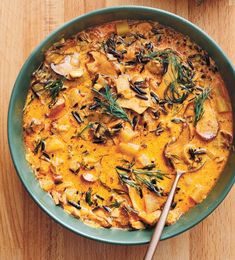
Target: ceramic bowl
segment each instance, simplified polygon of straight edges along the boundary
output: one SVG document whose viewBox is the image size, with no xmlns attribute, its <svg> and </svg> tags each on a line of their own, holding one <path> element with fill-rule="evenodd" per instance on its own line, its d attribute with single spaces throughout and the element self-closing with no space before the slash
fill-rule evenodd
<svg viewBox="0 0 235 260">
<path fill-rule="evenodd" d="M 234 89 L 235 79 L 235 72 L 231 63 L 219 46 L 203 31 L 193 24 L 186 20 L 176 15 L 162 10 L 138 6 L 123 6 L 103 9 L 94 11 L 78 17 L 64 24 L 44 39 L 34 50 L 24 64 L 17 78 L 13 89 L 9 106 L 8 119 L 8 138 L 11 155 L 18 175 L 26 189 L 38 205 L 53 219 L 68 229 L 80 235 L 93 239 L 109 243 L 130 245 L 139 244 L 143 244 L 149 242 L 152 234 L 152 229 L 140 231 L 129 231 L 114 229 L 98 229 L 90 227 L 84 224 L 79 220 L 66 213 L 62 208 L 56 206 L 50 196 L 40 188 L 39 184 L 25 158 L 25 150 L 22 135 L 22 113 L 30 83 L 31 75 L 33 71 L 37 68 L 43 59 L 43 54 L 46 49 L 62 37 L 68 37 L 77 32 L 96 25 L 114 20 L 125 19 L 150 20 L 157 21 L 187 35 L 209 53 L 216 63 L 228 89 L 233 106 L 235 105 L 235 93 Z M 216 185 L 205 200 L 181 217 L 177 223 L 171 226 L 165 227 L 161 239 L 166 239 L 177 235 L 191 228 L 197 224 L 210 214 L 223 200 L 233 185 L 235 178 L 235 165 L 234 154 L 231 153 L 225 168 L 219 180 Z"/>
</svg>

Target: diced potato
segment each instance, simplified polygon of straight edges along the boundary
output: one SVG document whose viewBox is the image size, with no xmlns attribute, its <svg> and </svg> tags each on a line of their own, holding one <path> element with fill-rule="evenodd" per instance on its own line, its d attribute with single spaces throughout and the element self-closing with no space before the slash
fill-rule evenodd
<svg viewBox="0 0 235 260">
<path fill-rule="evenodd" d="M 120 138 L 123 142 L 127 142 L 134 138 L 136 136 L 136 132 L 135 132 L 129 127 L 124 127 L 126 128 L 122 129 L 119 136 Z"/>
<path fill-rule="evenodd" d="M 124 35 L 130 31 L 130 29 L 127 21 L 122 21 L 124 22 L 117 23 L 116 26 L 116 30 L 118 35 Z"/>
<path fill-rule="evenodd" d="M 106 218 L 106 212 L 103 210 L 105 209 L 99 208 L 92 211 L 96 214 L 94 215 L 96 215 L 102 218 Z"/>
<path fill-rule="evenodd" d="M 119 208 L 115 208 L 113 209 L 112 209 L 111 213 L 111 217 L 116 218 L 118 218 L 120 215 L 120 209 Z"/>
<path fill-rule="evenodd" d="M 197 203 L 199 203 L 206 198 L 207 193 L 205 189 L 207 188 L 199 184 L 197 184 L 194 189 L 190 197 Z"/>
<path fill-rule="evenodd" d="M 102 86 L 103 87 L 105 87 L 108 83 L 106 79 L 105 81 L 105 78 L 101 75 L 99 74 L 98 78 L 96 82 Z"/>
<path fill-rule="evenodd" d="M 48 179 L 43 179 L 39 180 L 40 185 L 43 190 L 47 191 L 51 190 L 54 186 L 54 182 L 52 180 Z"/>
<path fill-rule="evenodd" d="M 125 143 L 121 142 L 119 145 L 119 147 L 120 151 L 126 154 L 127 155 L 134 156 L 138 154 L 136 153 L 138 153 L 140 149 L 140 145 L 132 143 Z"/>
<path fill-rule="evenodd" d="M 58 185 L 57 186 L 57 190 L 59 191 L 63 191 L 67 188 L 70 188 L 74 186 L 72 182 L 70 181 L 66 181 Z"/>
<path fill-rule="evenodd" d="M 124 75 L 121 75 L 117 78 L 116 83 L 117 92 L 120 94 L 122 94 L 125 98 L 129 98 L 132 97 L 132 91 L 130 91 L 130 85 L 128 75 L 122 74 Z"/>
<path fill-rule="evenodd" d="M 136 158 L 139 163 L 141 163 L 142 166 L 145 166 L 150 164 L 151 162 L 150 158 L 149 157 L 149 156 L 144 153 L 141 153 L 141 154 L 136 157 L 138 158 Z"/>
<path fill-rule="evenodd" d="M 65 147 L 65 146 L 64 142 L 63 142 L 56 137 L 51 137 L 51 138 L 46 140 L 46 151 L 47 153 L 51 153 L 55 152 L 59 150 L 63 150 Z"/>
</svg>

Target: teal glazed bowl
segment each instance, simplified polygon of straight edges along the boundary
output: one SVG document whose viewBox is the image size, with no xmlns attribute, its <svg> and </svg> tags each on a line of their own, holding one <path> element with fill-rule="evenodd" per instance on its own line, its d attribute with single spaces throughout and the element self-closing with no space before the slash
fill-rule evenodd
<svg viewBox="0 0 235 260">
<path fill-rule="evenodd" d="M 43 53 L 55 42 L 64 37 L 68 37 L 77 32 L 89 27 L 114 20 L 125 19 L 154 20 L 171 27 L 187 35 L 209 53 L 210 56 L 214 59 L 225 82 L 229 92 L 233 107 L 233 111 L 235 111 L 235 93 L 234 89 L 235 81 L 235 71 L 232 64 L 221 49 L 206 33 L 196 26 L 188 21 L 176 15 L 162 10 L 138 6 L 121 6 L 97 10 L 78 17 L 66 23 L 54 31 L 41 42 L 34 50 L 24 64 L 17 78 L 13 89 L 9 106 L 8 117 L 8 140 L 11 154 L 17 173 L 23 184 L 31 196 L 40 207 L 52 218 L 66 228 L 82 236 L 104 242 L 116 244 L 133 245 L 149 243 L 153 230 L 151 229 L 140 231 L 129 231 L 114 229 L 98 229 L 90 227 L 84 224 L 79 220 L 66 213 L 62 208 L 56 206 L 50 196 L 41 189 L 30 166 L 25 159 L 25 150 L 23 140 L 22 117 L 22 113 L 30 83 L 31 75 L 33 71 L 37 68 L 43 59 Z M 177 235 L 191 228 L 197 224 L 210 214 L 224 199 L 233 185 L 235 180 L 235 154 L 231 153 L 225 168 L 219 180 L 216 185 L 205 200 L 181 217 L 177 223 L 171 226 L 165 227 L 161 239 L 167 239 Z M 232 115 L 235 123 L 235 114 Z"/>
</svg>

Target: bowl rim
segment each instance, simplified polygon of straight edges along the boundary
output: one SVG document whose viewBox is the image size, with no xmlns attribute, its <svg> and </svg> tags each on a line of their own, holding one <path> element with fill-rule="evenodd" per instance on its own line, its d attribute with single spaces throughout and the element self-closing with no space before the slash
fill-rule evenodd
<svg viewBox="0 0 235 260">
<path fill-rule="evenodd" d="M 80 20 L 91 17 L 94 15 L 101 14 L 108 12 L 116 12 L 133 9 L 134 10 L 139 11 L 143 10 L 152 12 L 161 13 L 167 16 L 169 16 L 190 27 L 196 31 L 209 41 L 212 46 L 219 51 L 221 55 L 233 71 L 235 76 L 235 70 L 231 62 L 221 48 L 207 33 L 191 22 L 184 18 L 180 16 L 170 12 L 161 9 L 137 5 L 124 5 L 120 6 L 116 6 L 99 9 L 80 15 L 64 23 L 51 32 L 35 47 L 26 60 L 21 68 L 19 73 L 17 77 L 12 90 L 8 109 L 7 130 L 8 145 L 10 149 L 10 153 L 16 172 L 24 187 L 27 191 L 30 196 L 42 210 L 56 222 L 62 226 L 76 234 L 78 234 L 84 237 L 98 241 L 112 244 L 123 245 L 139 245 L 148 243 L 150 239 L 145 240 L 136 242 L 131 241 L 131 242 L 119 240 L 109 240 L 101 238 L 97 235 L 90 235 L 72 227 L 64 221 L 60 220 L 58 216 L 53 213 L 44 205 L 40 202 L 36 195 L 32 193 L 28 184 L 24 180 L 21 174 L 21 168 L 14 156 L 14 144 L 10 137 L 12 126 L 11 116 L 13 113 L 13 106 L 17 93 L 17 86 L 21 80 L 21 76 L 23 72 L 28 66 L 29 62 L 38 51 L 42 49 L 48 40 L 53 36 L 57 35 L 61 31 L 66 28 L 70 25 L 75 23 Z M 163 235 L 160 240 L 164 240 L 176 236 L 190 229 L 196 225 L 212 213 L 220 204 L 225 198 L 231 189 L 235 181 L 235 175 L 233 175 L 231 181 L 227 184 L 220 197 L 211 205 L 205 210 L 201 214 L 196 221 L 185 227 L 180 227 L 178 231 L 172 234 Z"/>
</svg>

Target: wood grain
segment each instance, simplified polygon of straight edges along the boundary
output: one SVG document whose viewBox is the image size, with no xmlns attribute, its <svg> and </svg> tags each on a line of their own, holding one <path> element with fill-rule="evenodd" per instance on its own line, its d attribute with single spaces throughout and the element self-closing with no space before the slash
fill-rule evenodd
<svg viewBox="0 0 235 260">
<path fill-rule="evenodd" d="M 1 31 L 0 46 L 0 53 L 1 57 L 0 70 L 0 159 L 0 259 L 52 259 L 142 259 L 147 246 L 136 246 L 130 247 L 109 245 L 89 240 L 76 235 L 63 228 L 54 222 L 38 208 L 23 188 L 14 170 L 9 154 L 6 129 L 8 104 L 13 85 L 20 68 L 31 51 L 46 35 L 64 22 L 86 12 L 107 6 L 111 6 L 128 4 L 143 5 L 161 8 L 181 15 L 198 25 L 216 40 L 234 63 L 235 61 L 235 54 L 234 50 L 235 34 L 234 26 L 235 22 L 235 0 L 206 0 L 199 6 L 192 0 L 188 1 L 184 0 L 131 0 L 127 1 L 121 0 L 46 0 L 42 1 L 28 0 L 0 0 L 0 27 Z M 222 204 L 214 213 L 201 223 L 189 231 L 175 238 L 160 243 L 155 259 L 167 260 L 171 259 L 178 260 L 230 260 L 235 259 L 235 237 L 234 233 L 235 227 L 235 189 L 233 189 Z"/>
</svg>

